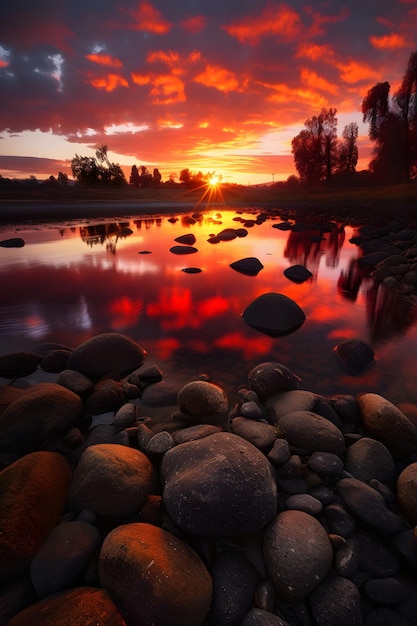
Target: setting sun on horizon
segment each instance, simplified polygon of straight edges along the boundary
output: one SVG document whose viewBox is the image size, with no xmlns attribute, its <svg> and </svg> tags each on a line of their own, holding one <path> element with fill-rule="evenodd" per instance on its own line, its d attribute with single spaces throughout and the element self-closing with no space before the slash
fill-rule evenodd
<svg viewBox="0 0 417 626">
<path fill-rule="evenodd" d="M 305 121 L 325 107 L 337 108 L 338 136 L 350 121 L 359 124 L 357 171 L 368 167 L 372 148 L 366 125 L 362 123 L 361 104 L 369 89 L 379 82 L 389 81 L 392 95 L 401 81 L 409 56 L 416 46 L 417 8 L 415 1 L 351 3 L 346 0 L 335 4 L 320 0 L 287 2 L 250 0 L 241 4 L 197 2 L 193 8 L 184 0 L 172 4 L 166 0 L 107 0 L 98 10 L 78 0 L 58 3 L 24 1 L 18 4 L 9 3 L 3 8 L 0 32 L 0 176 L 22 178 L 33 175 L 40 179 L 63 172 L 71 176 L 70 160 L 76 155 L 93 156 L 98 145 L 107 144 L 111 161 L 120 164 L 128 180 L 132 165 L 158 168 L 164 180 L 178 176 L 184 168 L 203 173 L 216 172 L 210 187 L 219 188 L 218 183 L 257 184 L 283 180 L 296 173 L 290 142 L 302 129 Z"/>
</svg>

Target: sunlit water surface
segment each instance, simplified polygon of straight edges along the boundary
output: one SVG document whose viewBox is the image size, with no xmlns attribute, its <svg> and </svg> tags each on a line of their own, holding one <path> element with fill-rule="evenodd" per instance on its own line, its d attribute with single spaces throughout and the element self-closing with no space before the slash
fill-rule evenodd
<svg viewBox="0 0 417 626">
<path fill-rule="evenodd" d="M 74 347 L 95 334 L 111 331 L 127 334 L 147 349 L 149 362 L 157 362 L 165 376 L 185 381 L 201 372 L 222 384 L 233 398 L 239 386 L 247 382 L 247 372 L 258 363 L 271 360 L 284 364 L 302 379 L 302 387 L 326 395 L 370 391 L 379 393 L 395 403 L 417 403 L 417 361 L 416 302 L 399 296 L 375 284 L 372 279 L 357 273 L 355 259 L 362 255 L 360 249 L 348 241 L 355 232 L 349 225 L 326 234 L 320 239 L 317 231 L 283 231 L 273 227 L 282 220 L 278 216 L 247 228 L 248 236 L 213 244 L 206 239 L 226 228 L 240 228 L 243 224 L 235 219 L 254 219 L 257 213 L 249 209 L 242 212 L 205 210 L 195 224 L 189 224 L 187 218 L 192 212 L 177 215 L 176 223 L 169 221 L 170 216 L 117 218 L 98 221 L 82 220 L 1 229 L 0 238 L 21 237 L 26 241 L 24 248 L 0 248 L 0 354 L 30 349 L 40 343 L 57 342 Z M 269 292 L 281 293 L 295 300 L 308 318 L 298 331 L 282 337 L 271 337 L 248 326 L 241 314 L 257 296 Z M 352 377 L 344 371 L 333 348 L 345 338 L 359 338 L 369 343 L 375 351 L 377 363 L 362 376 Z M 257 257 L 265 267 L 255 276 L 248 276 L 231 269 L 230 263 L 246 257 Z M 177 237 L 187 233 L 195 234 L 197 253 L 180 256 L 169 251 Z M 282 271 L 293 264 L 304 264 L 313 274 L 313 278 L 301 284 L 290 282 Z M 188 267 L 200 268 L 201 273 L 187 274 L 181 270 Z"/>
</svg>

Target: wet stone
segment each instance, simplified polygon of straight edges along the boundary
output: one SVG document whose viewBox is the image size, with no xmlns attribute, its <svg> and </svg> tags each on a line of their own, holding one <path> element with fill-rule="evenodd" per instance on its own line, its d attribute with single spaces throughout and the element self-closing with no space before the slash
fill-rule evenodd
<svg viewBox="0 0 417 626">
<path fill-rule="evenodd" d="M 288 442 L 284 439 L 278 438 L 280 439 L 275 439 L 272 449 L 268 452 L 267 456 L 272 464 L 278 467 L 286 463 L 290 459 L 291 455 L 290 448 Z"/>
<path fill-rule="evenodd" d="M 300 378 L 293 373 L 290 369 L 280 363 L 270 362 L 264 362 L 251 369 L 248 375 L 249 388 L 256 393 L 259 398 L 265 398 L 281 392 L 298 389 L 300 382 Z"/>
<path fill-rule="evenodd" d="M 356 523 L 354 519 L 343 506 L 337 503 L 332 503 L 324 507 L 323 511 L 324 517 L 328 526 L 329 532 L 340 535 L 341 536 L 347 538 L 353 535 L 356 530 Z"/>
<path fill-rule="evenodd" d="M 272 446 L 276 438 L 276 434 L 271 425 L 262 422 L 258 422 L 252 419 L 248 419 L 244 417 L 235 417 L 231 422 L 231 431 L 250 442 L 258 448 L 262 449 Z"/>
<path fill-rule="evenodd" d="M 334 476 L 341 475 L 344 469 L 343 462 L 340 457 L 329 452 L 313 452 L 313 453 L 308 460 L 308 466 L 319 475 L 324 476 Z"/>
<path fill-rule="evenodd" d="M 162 431 L 152 436 L 152 437 L 148 442 L 146 446 L 146 452 L 151 455 L 153 454 L 160 455 L 164 454 L 175 445 L 172 437 L 170 433 L 166 431 Z"/>
<path fill-rule="evenodd" d="M 400 581 L 397 579 L 392 577 L 388 577 L 383 579 L 372 579 L 365 582 L 364 591 L 368 598 L 373 602 L 380 605 L 393 606 L 400 604 L 405 598 L 406 592 Z"/>
<path fill-rule="evenodd" d="M 248 325 L 270 336 L 282 336 L 294 332 L 302 326 L 306 318 L 304 313 L 297 303 L 285 295 L 277 293 L 267 293 L 260 296 L 250 303 L 243 313 L 243 318 Z"/>
<path fill-rule="evenodd" d="M 318 516 L 321 512 L 323 508 L 321 502 L 312 496 L 308 494 L 297 494 L 289 497 L 286 501 L 286 505 L 287 509 L 299 510 L 314 516 Z"/>
</svg>

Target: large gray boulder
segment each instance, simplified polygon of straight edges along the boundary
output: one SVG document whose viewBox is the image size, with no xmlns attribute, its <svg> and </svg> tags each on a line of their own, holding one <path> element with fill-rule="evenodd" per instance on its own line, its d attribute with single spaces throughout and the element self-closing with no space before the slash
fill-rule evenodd
<svg viewBox="0 0 417 626">
<path fill-rule="evenodd" d="M 164 485 L 163 497 L 165 506 L 170 516 L 179 527 L 194 535 L 217 536 L 256 532 L 266 525 L 276 513 L 277 501 L 276 483 L 271 465 L 265 456 L 254 446 L 235 434 L 220 432 L 201 439 L 176 446 L 167 452 L 162 461 L 161 472 Z"/>
</svg>

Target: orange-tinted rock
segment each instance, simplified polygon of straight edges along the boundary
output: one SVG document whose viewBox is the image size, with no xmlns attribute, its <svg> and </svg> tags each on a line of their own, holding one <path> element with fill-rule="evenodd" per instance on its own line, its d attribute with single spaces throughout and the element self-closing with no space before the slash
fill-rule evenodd
<svg viewBox="0 0 417 626">
<path fill-rule="evenodd" d="M 70 468 L 64 457 L 55 452 L 34 452 L 23 457 L 0 472 L 0 580 L 9 580 L 25 571 L 48 534 L 57 523 L 64 510 L 65 500 L 70 478 Z"/>
<path fill-rule="evenodd" d="M 45 382 L 34 385 L 28 389 L 6 408 L 0 416 L 0 451 L 27 452 L 34 451 L 41 448 L 46 440 L 66 431 L 79 417 L 82 407 L 82 402 L 79 396 L 58 384 Z"/>
<path fill-rule="evenodd" d="M 402 511 L 413 525 L 417 525 L 417 462 L 411 464 L 405 468 L 399 476 L 397 482 L 397 494 L 400 507 Z"/>
<path fill-rule="evenodd" d="M 372 437 L 382 442 L 393 455 L 407 459 L 410 455 L 417 453 L 417 428 L 399 408 L 378 394 L 372 393 L 362 393 L 357 398 L 362 419 L 366 432 Z"/>
<path fill-rule="evenodd" d="M 125 516 L 138 512 L 147 498 L 152 492 L 155 484 L 156 472 L 148 457 L 138 450 L 123 445 L 110 443 L 93 445 L 87 448 L 82 455 L 74 471 L 68 495 L 68 504 L 71 509 L 77 511 L 84 509 L 90 509 L 99 515 L 116 517 Z"/>
<path fill-rule="evenodd" d="M 25 393 L 25 390 L 20 388 L 9 385 L 0 385 L 0 415 L 7 407 L 10 404 L 19 398 L 20 398 L 23 393 Z"/>
<path fill-rule="evenodd" d="M 6 626 L 79 626 L 125 626 L 125 621 L 113 601 L 110 595 L 106 590 L 90 587 L 77 587 L 45 598 L 17 614 L 8 622 Z"/>
<path fill-rule="evenodd" d="M 188 545 L 169 532 L 148 524 L 135 523 L 117 527 L 106 538 L 103 544 L 99 560 L 99 578 L 102 586 L 111 593 L 119 607 L 127 623 L 132 625 L 185 626 L 201 626 L 210 608 L 212 593 L 212 580 L 202 560 Z"/>
</svg>

